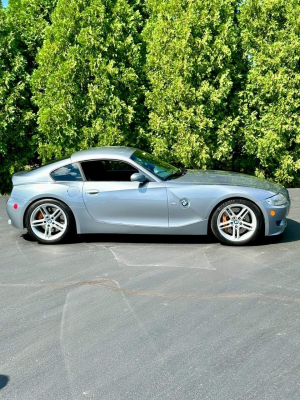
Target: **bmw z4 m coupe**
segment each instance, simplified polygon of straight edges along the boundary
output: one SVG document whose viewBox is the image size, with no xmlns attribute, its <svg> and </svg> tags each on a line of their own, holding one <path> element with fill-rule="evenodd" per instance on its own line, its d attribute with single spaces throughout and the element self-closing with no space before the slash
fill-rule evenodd
<svg viewBox="0 0 300 400">
<path fill-rule="evenodd" d="M 112 233 L 185 235 L 205 235 L 211 231 L 221 243 L 229 245 L 244 245 L 252 242 L 261 235 L 271 236 L 281 234 L 286 226 L 286 220 L 290 207 L 289 193 L 283 186 L 245 174 L 224 171 L 179 169 L 141 150 L 127 147 L 100 147 L 76 152 L 67 158 L 33 170 L 15 173 L 12 178 L 13 188 L 11 195 L 7 202 L 7 211 L 11 225 L 18 229 L 27 228 L 29 234 L 40 243 L 51 244 L 62 242 L 69 234 Z"/>
</svg>

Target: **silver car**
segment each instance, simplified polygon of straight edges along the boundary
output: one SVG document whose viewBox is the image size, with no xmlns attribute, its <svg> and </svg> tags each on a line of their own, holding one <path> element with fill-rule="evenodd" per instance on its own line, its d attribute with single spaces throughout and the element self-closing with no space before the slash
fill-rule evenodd
<svg viewBox="0 0 300 400">
<path fill-rule="evenodd" d="M 261 235 L 271 236 L 281 234 L 286 226 L 286 220 L 290 207 L 289 193 L 283 186 L 264 180 L 243 174 L 223 171 L 179 169 L 141 150 L 127 147 L 99 147 L 74 153 L 70 157 L 30 171 L 23 171 L 12 175 L 13 189 L 7 204 L 7 211 L 11 225 L 19 230 L 26 227 L 30 235 L 41 243 L 50 244 L 59 243 L 71 234 L 110 233 L 185 235 L 206 235 L 211 231 L 220 242 L 229 245 L 243 245 L 252 242 Z"/>
</svg>

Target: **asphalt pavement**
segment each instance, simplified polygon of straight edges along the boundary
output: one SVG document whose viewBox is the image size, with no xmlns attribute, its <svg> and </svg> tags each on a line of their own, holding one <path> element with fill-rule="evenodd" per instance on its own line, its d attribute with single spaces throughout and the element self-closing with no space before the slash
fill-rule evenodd
<svg viewBox="0 0 300 400">
<path fill-rule="evenodd" d="M 290 189 L 292 205 L 285 234 L 280 238 L 265 239 L 255 246 L 243 247 L 226 247 L 207 237 L 169 236 L 91 235 L 81 236 L 71 243 L 49 246 L 32 241 L 24 231 L 19 231 L 8 225 L 5 207 L 6 197 L 0 197 L 0 396 L 1 400 L 88 399 L 111 400 L 177 400 L 268 400 L 300 400 L 300 189 Z"/>
</svg>

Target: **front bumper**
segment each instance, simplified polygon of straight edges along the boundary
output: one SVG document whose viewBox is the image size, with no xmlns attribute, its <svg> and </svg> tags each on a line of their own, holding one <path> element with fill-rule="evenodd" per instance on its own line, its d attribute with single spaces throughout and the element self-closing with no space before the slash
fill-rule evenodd
<svg viewBox="0 0 300 400">
<path fill-rule="evenodd" d="M 287 225 L 286 217 L 288 216 L 290 210 L 291 204 L 290 200 L 283 205 L 279 206 L 270 205 L 265 200 L 258 203 L 264 215 L 265 223 L 265 236 L 274 236 L 283 233 Z M 274 211 L 276 215 L 272 215 Z"/>
</svg>

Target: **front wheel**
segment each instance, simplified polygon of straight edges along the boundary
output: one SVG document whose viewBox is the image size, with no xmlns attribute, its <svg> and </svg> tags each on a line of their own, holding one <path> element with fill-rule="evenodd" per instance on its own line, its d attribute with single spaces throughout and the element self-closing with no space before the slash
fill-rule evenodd
<svg viewBox="0 0 300 400">
<path fill-rule="evenodd" d="M 211 221 L 211 228 L 214 235 L 221 243 L 229 245 L 243 245 L 251 243 L 260 235 L 263 224 L 262 216 L 261 212 L 257 206 L 249 201 L 242 199 L 232 199 L 234 200 L 229 200 L 221 204 L 214 212 Z"/>
<path fill-rule="evenodd" d="M 64 204 L 59 201 L 50 199 L 45 199 L 32 204 L 27 211 L 25 218 L 25 224 L 31 237 L 41 243 L 48 244 L 54 244 L 62 242 L 74 229 L 74 218 L 70 209 Z"/>
</svg>

